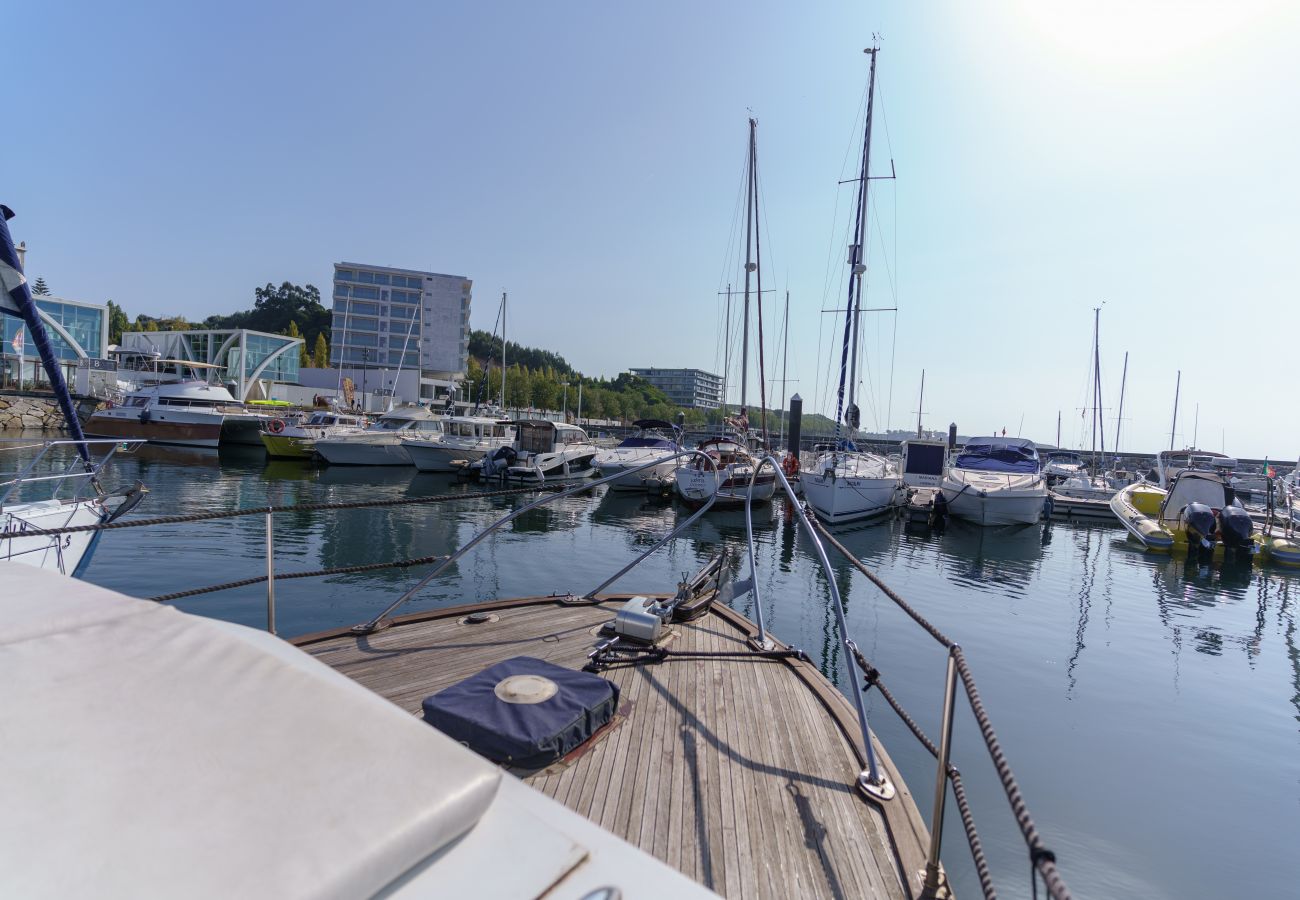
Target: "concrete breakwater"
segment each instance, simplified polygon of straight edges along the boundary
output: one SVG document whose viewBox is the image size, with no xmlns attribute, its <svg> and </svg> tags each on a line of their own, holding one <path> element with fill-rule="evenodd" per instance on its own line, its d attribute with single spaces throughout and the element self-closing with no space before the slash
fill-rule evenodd
<svg viewBox="0 0 1300 900">
<path fill-rule="evenodd" d="M 22 429 L 63 430 L 66 426 L 57 401 L 50 395 L 27 392 L 1 392 L 0 397 L 0 430 L 18 430 Z M 93 398 L 80 398 L 75 400 L 78 416 L 84 423 L 94 411 L 102 407 L 104 402 Z"/>
</svg>

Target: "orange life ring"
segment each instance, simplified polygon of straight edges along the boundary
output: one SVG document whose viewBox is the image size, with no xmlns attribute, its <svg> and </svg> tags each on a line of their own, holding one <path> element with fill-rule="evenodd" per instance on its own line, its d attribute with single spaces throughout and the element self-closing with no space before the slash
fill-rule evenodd
<svg viewBox="0 0 1300 900">
<path fill-rule="evenodd" d="M 285 428 L 285 423 L 280 419 L 273 419 L 268 425 L 268 431 L 273 434 L 279 434 L 283 432 Z"/>
</svg>

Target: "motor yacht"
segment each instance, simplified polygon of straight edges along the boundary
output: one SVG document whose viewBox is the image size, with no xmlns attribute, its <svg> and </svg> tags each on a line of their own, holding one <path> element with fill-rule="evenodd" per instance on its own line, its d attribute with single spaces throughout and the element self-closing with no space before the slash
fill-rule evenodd
<svg viewBox="0 0 1300 900">
<path fill-rule="evenodd" d="M 261 435 L 261 441 L 270 457 L 277 459 L 311 459 L 315 453 L 314 447 L 317 441 L 341 437 L 346 435 L 364 433 L 367 421 L 362 416 L 332 411 L 315 411 L 299 421 L 283 418 L 270 419 Z"/>
<path fill-rule="evenodd" d="M 411 466 L 411 459 L 401 445 L 403 440 L 418 436 L 424 436 L 433 441 L 443 434 L 444 418 L 424 407 L 408 403 L 385 414 L 365 431 L 330 437 L 316 442 L 315 451 L 330 465 L 363 465 L 368 466 L 391 465 Z"/>
<path fill-rule="evenodd" d="M 1027 439 L 996 437 L 977 437 L 969 440 L 950 466 L 942 482 L 941 489 L 951 515 L 982 525 L 1030 524 L 1039 521 L 1043 513 L 1048 491 L 1035 444 Z"/>
<path fill-rule="evenodd" d="M 627 472 L 631 469 L 637 469 L 610 482 L 610 490 L 644 490 L 648 482 L 656 483 L 671 476 L 678 463 L 676 455 L 680 452 L 679 433 L 669 422 L 660 420 L 639 420 L 633 423 L 636 431 L 615 447 L 599 451 L 593 463 L 601 478 Z M 638 468 L 656 459 L 663 459 L 662 463 L 648 468 Z"/>
<path fill-rule="evenodd" d="M 1074 451 L 1056 450 L 1048 452 L 1043 461 L 1043 474 L 1049 485 L 1085 474 L 1085 464 L 1080 454 Z"/>
<path fill-rule="evenodd" d="M 431 432 L 416 434 L 401 441 L 401 445 L 416 468 L 423 472 L 452 472 L 479 461 L 487 454 L 511 445 L 515 438 L 515 427 L 512 421 L 498 417 L 479 415 L 449 417 L 445 422 L 441 434 Z"/>
<path fill-rule="evenodd" d="M 198 379 L 149 385 L 127 394 L 122 400 L 95 412 L 87 422 L 86 433 L 96 436 L 148 441 L 152 443 L 214 448 L 224 441 L 241 443 L 240 436 L 251 427 L 256 438 L 262 425 L 272 419 L 271 415 L 251 412 L 224 387 Z"/>
<path fill-rule="evenodd" d="M 465 468 L 469 477 L 487 480 L 493 478 L 517 481 L 550 481 L 588 478 L 595 473 L 592 463 L 598 450 L 583 429 L 573 425 L 545 420 L 522 420 L 515 423 L 516 437 L 512 445 L 501 447 Z"/>
</svg>

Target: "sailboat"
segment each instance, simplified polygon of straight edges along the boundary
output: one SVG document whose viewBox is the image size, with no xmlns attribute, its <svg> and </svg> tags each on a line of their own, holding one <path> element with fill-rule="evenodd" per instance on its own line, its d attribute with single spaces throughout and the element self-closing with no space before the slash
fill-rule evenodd
<svg viewBox="0 0 1300 900">
<path fill-rule="evenodd" d="M 1059 479 L 1052 488 L 1053 493 L 1067 499 L 1108 501 L 1114 496 L 1115 490 L 1103 472 L 1105 447 L 1104 426 L 1101 412 L 1101 390 L 1099 344 L 1100 306 L 1094 309 L 1094 333 L 1092 371 L 1092 444 L 1091 463 L 1087 468 L 1078 465 L 1075 471 Z M 1049 465 L 1044 468 L 1050 484 L 1053 474 L 1058 474 L 1062 467 L 1058 454 L 1049 455 Z M 1057 473 L 1052 470 L 1053 463 L 1057 468 Z M 1058 457 L 1054 462 L 1052 456 Z"/>
<path fill-rule="evenodd" d="M 86 440 L 63 374 L 62 362 L 56 357 L 25 278 L 7 223 L 14 213 L 7 207 L 0 205 L 0 312 L 21 318 L 36 347 L 72 439 L 48 441 L 15 477 L 0 479 L 0 558 L 76 577 L 84 571 L 102 532 L 94 531 L 49 535 L 39 531 L 104 524 L 132 510 L 148 492 L 140 483 L 128 490 L 108 495 L 101 486 L 99 476 L 117 451 L 133 451 L 139 443 L 113 440 Z M 50 474 L 51 452 L 60 452 L 70 446 L 76 453 L 65 467 Z M 92 448 L 108 451 L 97 459 L 92 458 Z M 38 500 L 29 491 L 45 491 L 49 493 Z"/>
<path fill-rule="evenodd" d="M 745 503 L 752 487 L 752 497 L 755 502 L 769 502 L 775 491 L 776 472 L 769 467 L 757 472 L 759 460 L 750 449 L 747 396 L 748 380 L 750 291 L 751 277 L 757 275 L 757 295 L 761 304 L 761 272 L 758 260 L 761 256 L 757 218 L 756 119 L 749 118 L 749 149 L 747 166 L 745 278 L 741 354 L 741 411 L 736 417 L 727 419 L 726 424 L 729 429 L 721 436 L 701 441 L 697 448 L 709 459 L 698 456 L 674 471 L 674 483 L 677 494 L 687 505 L 701 506 L 715 495 L 714 508 L 735 507 Z M 764 378 L 760 371 L 759 378 L 761 388 Z"/>
<path fill-rule="evenodd" d="M 863 277 L 867 269 L 867 228 L 869 169 L 877 48 L 870 48 L 871 68 L 861 166 L 857 196 L 857 216 L 853 241 L 848 258 L 851 274 L 839 370 L 836 417 L 836 440 L 832 449 L 819 455 L 812 466 L 799 474 L 805 498 L 819 518 L 829 523 L 841 523 L 860 520 L 884 514 L 903 499 L 903 481 L 895 465 L 884 456 L 859 450 L 852 438 L 860 422 L 860 412 L 855 402 Z M 842 424 L 848 435 L 841 437 Z"/>
</svg>

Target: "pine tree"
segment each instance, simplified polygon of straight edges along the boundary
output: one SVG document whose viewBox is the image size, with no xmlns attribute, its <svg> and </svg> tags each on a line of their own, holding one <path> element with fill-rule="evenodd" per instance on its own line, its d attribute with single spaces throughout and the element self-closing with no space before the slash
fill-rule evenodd
<svg viewBox="0 0 1300 900">
<path fill-rule="evenodd" d="M 42 296 L 50 296 L 50 291 L 43 277 L 38 276 L 31 289 L 33 295 Z"/>
<path fill-rule="evenodd" d="M 311 358 L 311 366 L 315 368 L 329 368 L 329 350 L 324 333 L 318 333 L 314 346 Z"/>
<path fill-rule="evenodd" d="M 306 347 L 306 341 L 299 345 L 299 363 L 300 367 L 306 367 L 310 366 L 311 359 Z M 302 335 L 295 321 L 290 319 L 286 333 L 289 338 L 301 338 Z"/>
</svg>

